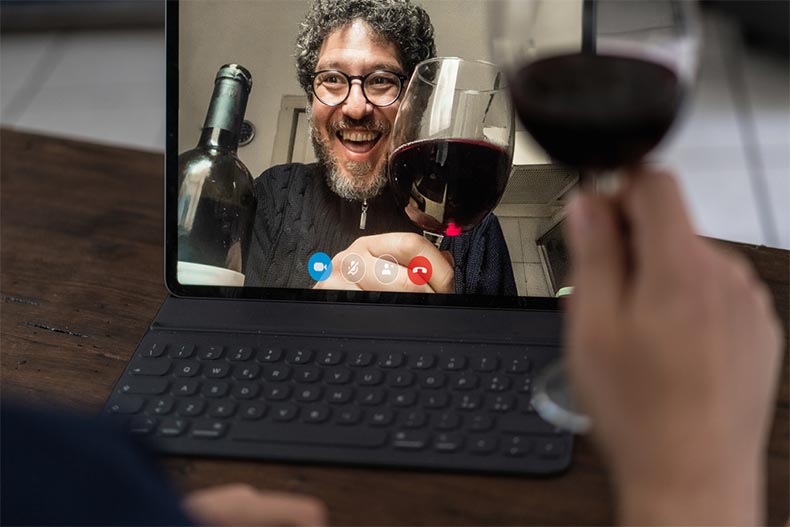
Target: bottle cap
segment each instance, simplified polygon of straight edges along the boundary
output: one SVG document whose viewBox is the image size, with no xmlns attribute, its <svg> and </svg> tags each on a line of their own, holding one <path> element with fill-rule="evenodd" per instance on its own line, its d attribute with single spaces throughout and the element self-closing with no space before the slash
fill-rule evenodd
<svg viewBox="0 0 790 527">
<path fill-rule="evenodd" d="M 219 70 L 215 79 L 215 82 L 225 78 L 237 80 L 241 81 L 245 87 L 246 91 L 250 91 L 252 87 L 252 75 L 246 68 L 238 64 L 224 64 Z"/>
</svg>

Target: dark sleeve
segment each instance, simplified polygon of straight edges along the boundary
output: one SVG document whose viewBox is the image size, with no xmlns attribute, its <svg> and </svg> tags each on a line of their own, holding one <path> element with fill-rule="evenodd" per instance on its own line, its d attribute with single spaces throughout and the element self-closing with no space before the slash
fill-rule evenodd
<svg viewBox="0 0 790 527">
<path fill-rule="evenodd" d="M 445 238 L 442 248 L 452 251 L 455 264 L 456 293 L 508 296 L 516 296 L 517 292 L 510 256 L 498 218 L 492 212 L 473 231 L 454 238 Z"/>
<path fill-rule="evenodd" d="M 194 525 L 179 506 L 180 498 L 166 482 L 153 457 L 127 434 L 105 421 L 44 411 L 36 411 L 4 404 L 0 410 L 0 425 L 2 429 L 0 485 L 1 491 L 2 525 Z"/>
</svg>

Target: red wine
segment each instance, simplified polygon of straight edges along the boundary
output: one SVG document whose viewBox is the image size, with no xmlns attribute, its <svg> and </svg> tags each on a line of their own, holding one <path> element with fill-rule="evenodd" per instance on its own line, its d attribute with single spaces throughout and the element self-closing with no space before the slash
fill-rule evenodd
<svg viewBox="0 0 790 527">
<path fill-rule="evenodd" d="M 660 142 L 671 125 L 682 101 L 683 91 L 675 73 L 662 65 L 639 59 L 579 53 L 542 59 L 529 64 L 515 73 L 510 80 L 512 95 L 519 116 L 527 130 L 549 155 L 559 162 L 583 169 L 613 169 L 637 162 Z"/>
<path fill-rule="evenodd" d="M 512 158 L 506 150 L 486 142 L 461 139 L 441 139 L 412 142 L 400 147 L 390 155 L 390 175 L 396 195 L 412 221 L 425 230 L 438 234 L 455 235 L 473 228 L 498 204 L 507 183 Z"/>
</svg>

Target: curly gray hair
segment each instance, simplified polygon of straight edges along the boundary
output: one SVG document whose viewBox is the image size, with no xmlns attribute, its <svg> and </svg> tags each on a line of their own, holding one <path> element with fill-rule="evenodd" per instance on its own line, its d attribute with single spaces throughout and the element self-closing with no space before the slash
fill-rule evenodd
<svg viewBox="0 0 790 527">
<path fill-rule="evenodd" d="M 417 64 L 436 55 L 433 26 L 427 13 L 422 7 L 412 4 L 410 0 L 314 0 L 300 27 L 296 42 L 296 56 L 298 81 L 312 101 L 311 84 L 320 49 L 325 39 L 331 32 L 359 19 L 367 23 L 384 41 L 393 43 L 398 51 L 399 59 L 405 70 L 405 74 L 410 76 Z"/>
</svg>

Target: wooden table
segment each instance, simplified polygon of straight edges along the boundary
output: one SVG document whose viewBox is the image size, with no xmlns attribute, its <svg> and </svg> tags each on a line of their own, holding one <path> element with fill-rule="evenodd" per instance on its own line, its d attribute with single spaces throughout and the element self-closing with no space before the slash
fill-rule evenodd
<svg viewBox="0 0 790 527">
<path fill-rule="evenodd" d="M 97 413 L 167 293 L 163 284 L 163 155 L 7 131 L 0 132 L 2 187 L 1 327 L 0 334 L 2 395 L 33 403 L 54 403 Z M 185 490 L 240 480 L 264 488 L 310 493 L 327 501 L 335 524 L 500 524 L 610 524 L 613 520 L 610 492 L 604 465 L 587 438 L 577 441 L 572 468 L 561 476 L 544 479 L 267 463 L 251 461 L 175 458 L 167 463 Z M 770 439 L 768 481 L 768 517 L 770 524 L 783 524 L 788 518 L 789 472 L 788 468 L 789 410 L 787 355 Z M 788 251 L 731 244 L 748 255 L 772 290 L 787 333 L 788 307 Z"/>
</svg>

